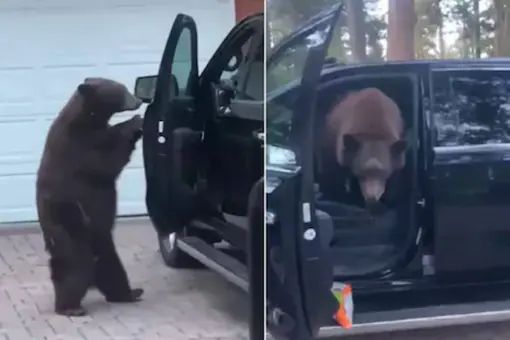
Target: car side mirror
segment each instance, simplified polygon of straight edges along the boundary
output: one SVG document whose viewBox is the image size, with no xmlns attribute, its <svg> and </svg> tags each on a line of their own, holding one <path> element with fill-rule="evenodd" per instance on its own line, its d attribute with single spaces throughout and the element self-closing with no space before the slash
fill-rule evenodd
<svg viewBox="0 0 510 340">
<path fill-rule="evenodd" d="M 156 86 L 157 76 L 155 75 L 148 76 L 138 77 L 135 82 L 135 88 L 134 92 L 135 96 L 141 99 L 145 103 L 151 103 L 154 98 Z"/>
</svg>

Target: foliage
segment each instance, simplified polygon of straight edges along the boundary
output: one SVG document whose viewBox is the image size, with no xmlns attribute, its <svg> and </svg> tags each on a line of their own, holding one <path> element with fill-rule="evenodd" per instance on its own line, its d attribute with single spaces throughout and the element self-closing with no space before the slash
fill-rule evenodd
<svg viewBox="0 0 510 340">
<path fill-rule="evenodd" d="M 414 55 L 416 59 L 473 58 L 500 57 L 510 56 L 510 1 L 506 0 L 414 0 L 415 21 L 414 30 Z M 329 55 L 342 62 L 380 62 L 386 60 L 388 40 L 388 7 L 389 0 L 342 0 L 345 6 L 334 35 Z M 320 11 L 338 3 L 338 0 L 267 0 L 267 7 L 270 44 L 272 46 L 304 21 Z M 362 11 L 348 11 L 353 1 L 363 1 Z M 353 32 L 355 22 L 363 22 L 362 33 L 357 37 Z M 360 47 L 366 52 L 360 54 Z"/>
</svg>

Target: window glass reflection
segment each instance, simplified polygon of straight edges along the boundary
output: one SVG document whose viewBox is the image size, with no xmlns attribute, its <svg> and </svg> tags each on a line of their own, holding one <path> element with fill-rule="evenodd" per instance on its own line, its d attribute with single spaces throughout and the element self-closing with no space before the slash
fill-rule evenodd
<svg viewBox="0 0 510 340">
<path fill-rule="evenodd" d="M 439 72 L 433 75 L 434 97 L 434 121 L 437 133 L 436 140 L 436 146 L 456 146 L 490 144 L 510 143 L 510 71 L 457 71 Z"/>
</svg>

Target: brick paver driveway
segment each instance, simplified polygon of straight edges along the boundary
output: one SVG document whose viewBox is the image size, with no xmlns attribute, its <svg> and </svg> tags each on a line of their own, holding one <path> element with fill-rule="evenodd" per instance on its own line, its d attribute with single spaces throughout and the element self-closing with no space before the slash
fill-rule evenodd
<svg viewBox="0 0 510 340">
<path fill-rule="evenodd" d="M 164 266 L 157 251 L 156 234 L 146 220 L 133 220 L 120 223 L 115 231 L 117 246 L 133 285 L 145 289 L 144 300 L 136 304 L 108 304 L 96 291 L 90 291 L 83 303 L 91 315 L 83 318 L 68 318 L 52 314 L 52 289 L 48 278 L 47 257 L 40 234 L 32 232 L 0 235 L 0 340 L 72 340 L 105 340 L 109 339 L 138 340 L 164 339 L 175 340 L 247 340 L 248 296 L 209 270 L 173 270 Z"/>
</svg>

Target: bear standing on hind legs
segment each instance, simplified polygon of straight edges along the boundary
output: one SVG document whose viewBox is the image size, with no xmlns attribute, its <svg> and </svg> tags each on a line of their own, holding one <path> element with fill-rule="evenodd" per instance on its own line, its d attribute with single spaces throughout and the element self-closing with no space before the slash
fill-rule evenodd
<svg viewBox="0 0 510 340">
<path fill-rule="evenodd" d="M 131 289 L 127 275 L 115 248 L 112 232 L 116 215 L 116 180 L 129 161 L 136 143 L 141 136 L 142 118 L 138 115 L 126 121 L 113 126 L 107 123 L 114 113 L 138 109 L 142 102 L 130 93 L 125 86 L 114 81 L 102 78 L 87 78 L 77 89 L 50 127 L 37 175 L 36 190 L 36 200 L 39 220 L 50 259 L 49 263 L 55 294 L 55 313 L 68 316 L 81 316 L 87 313 L 80 304 L 90 286 L 96 286 L 109 302 L 133 302 L 139 300 L 143 293 L 143 289 Z"/>
</svg>

